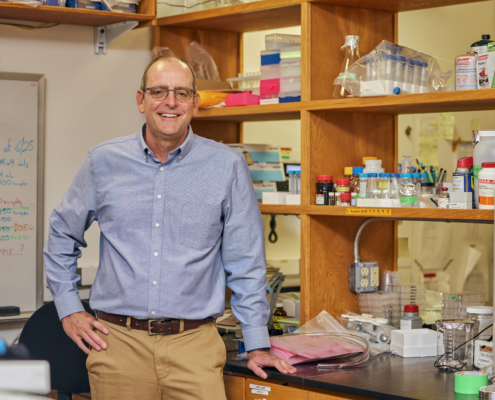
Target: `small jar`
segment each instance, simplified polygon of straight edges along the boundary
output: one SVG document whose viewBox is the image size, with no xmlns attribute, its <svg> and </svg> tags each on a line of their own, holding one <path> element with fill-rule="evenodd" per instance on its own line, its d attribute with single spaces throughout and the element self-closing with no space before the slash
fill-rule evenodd
<svg viewBox="0 0 495 400">
<path fill-rule="evenodd" d="M 351 204 L 351 193 L 347 192 L 342 192 L 340 198 L 341 198 L 340 202 L 340 206 L 350 206 Z"/>
<path fill-rule="evenodd" d="M 445 209 L 449 208 L 449 195 L 448 188 L 445 187 L 441 189 L 440 195 L 438 201 L 438 207 L 441 208 Z"/>
<path fill-rule="evenodd" d="M 353 192 L 352 194 L 351 192 L 351 206 L 357 206 L 357 197 L 359 193 L 357 193 Z"/>
<path fill-rule="evenodd" d="M 422 319 L 419 315 L 419 307 L 416 305 L 406 305 L 404 308 L 404 314 L 401 318 L 400 323 L 400 330 L 409 329 L 422 329 Z"/>
<path fill-rule="evenodd" d="M 341 194 L 343 194 L 338 192 L 336 193 L 335 194 L 335 204 L 336 206 L 340 206 L 341 204 Z"/>
<path fill-rule="evenodd" d="M 317 175 L 317 186 L 316 201 L 316 205 L 329 205 L 330 203 L 329 199 L 329 195 L 333 190 L 333 175 Z"/>
<path fill-rule="evenodd" d="M 348 179 L 337 179 L 336 182 L 335 192 L 340 193 L 350 193 L 350 180 Z"/>
<path fill-rule="evenodd" d="M 474 322 L 473 337 L 493 323 L 493 307 L 489 306 L 473 306 L 471 307 L 467 307 L 466 312 L 467 310 L 468 315 L 467 319 Z M 493 334 L 493 327 L 483 332 L 476 340 L 481 340 L 488 341 Z"/>
<path fill-rule="evenodd" d="M 433 197 L 435 194 L 435 183 L 424 182 L 426 183 L 421 183 L 421 197 Z"/>
<path fill-rule="evenodd" d="M 360 187 L 359 188 L 359 198 L 367 198 L 367 190 L 369 174 L 365 173 L 361 173 L 359 176 Z"/>
</svg>

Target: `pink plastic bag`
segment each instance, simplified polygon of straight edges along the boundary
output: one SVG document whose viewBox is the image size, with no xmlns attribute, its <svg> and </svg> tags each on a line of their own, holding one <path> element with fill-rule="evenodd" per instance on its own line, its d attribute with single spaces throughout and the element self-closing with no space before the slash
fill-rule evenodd
<svg viewBox="0 0 495 400">
<path fill-rule="evenodd" d="M 270 338 L 271 346 L 271 353 L 293 365 L 295 364 L 315 361 L 332 358 L 340 358 L 347 357 L 366 351 L 363 347 L 356 343 L 337 334 L 332 336 L 328 335 L 291 335 L 279 336 Z"/>
</svg>

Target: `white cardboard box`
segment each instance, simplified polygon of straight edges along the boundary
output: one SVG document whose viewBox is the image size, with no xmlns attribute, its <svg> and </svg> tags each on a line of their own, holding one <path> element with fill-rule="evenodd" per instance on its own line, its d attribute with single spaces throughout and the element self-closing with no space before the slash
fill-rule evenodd
<svg viewBox="0 0 495 400">
<path fill-rule="evenodd" d="M 286 197 L 288 193 L 289 192 L 263 192 L 262 195 L 262 204 L 274 204 L 285 205 L 286 203 Z"/>
<path fill-rule="evenodd" d="M 301 195 L 299 194 L 288 194 L 286 197 L 286 204 L 289 205 L 300 205 L 301 203 Z"/>
<path fill-rule="evenodd" d="M 437 355 L 437 332 L 429 329 L 409 329 L 405 330 L 393 330 L 391 334 L 392 337 L 391 342 L 391 351 L 394 351 L 402 357 L 431 357 Z"/>
</svg>

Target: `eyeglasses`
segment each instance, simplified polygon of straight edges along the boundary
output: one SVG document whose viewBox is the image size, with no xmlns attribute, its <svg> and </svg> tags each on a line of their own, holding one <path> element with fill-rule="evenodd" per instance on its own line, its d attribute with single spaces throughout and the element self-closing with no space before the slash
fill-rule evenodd
<svg viewBox="0 0 495 400">
<path fill-rule="evenodd" d="M 194 90 L 187 88 L 182 88 L 168 89 L 164 87 L 160 86 L 155 86 L 157 87 L 152 87 L 144 89 L 144 91 L 148 90 L 154 100 L 159 101 L 163 101 L 167 99 L 170 91 L 174 92 L 174 95 L 177 101 L 182 102 L 187 102 L 192 96 L 195 92 Z"/>
</svg>

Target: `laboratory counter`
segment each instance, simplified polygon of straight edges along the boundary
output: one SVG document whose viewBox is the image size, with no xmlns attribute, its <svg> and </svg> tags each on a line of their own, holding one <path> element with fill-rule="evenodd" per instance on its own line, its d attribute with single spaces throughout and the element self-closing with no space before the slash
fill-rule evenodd
<svg viewBox="0 0 495 400">
<path fill-rule="evenodd" d="M 226 379 L 226 387 L 229 400 L 235 400 L 239 399 L 254 400 L 303 399 L 336 399 L 424 400 L 438 400 L 442 399 L 463 400 L 478 400 L 478 395 L 469 395 L 454 393 L 454 374 L 438 371 L 433 365 L 435 358 L 403 358 L 386 353 L 370 358 L 367 362 L 359 366 L 346 369 L 317 369 L 317 363 L 297 364 L 297 373 L 293 375 L 285 375 L 272 368 L 264 368 L 268 375 L 267 381 L 257 377 L 247 368 L 247 361 L 236 360 L 229 356 L 224 369 L 224 375 Z M 242 392 L 241 385 L 245 386 L 244 391 L 245 395 L 240 397 L 233 394 Z M 256 385 L 267 387 L 259 390 Z M 232 387 L 237 384 L 237 388 Z"/>
</svg>

